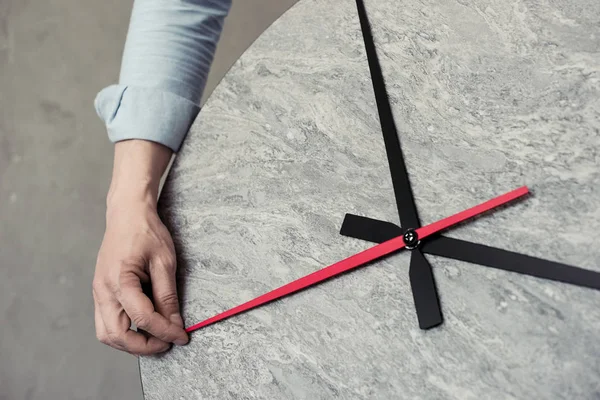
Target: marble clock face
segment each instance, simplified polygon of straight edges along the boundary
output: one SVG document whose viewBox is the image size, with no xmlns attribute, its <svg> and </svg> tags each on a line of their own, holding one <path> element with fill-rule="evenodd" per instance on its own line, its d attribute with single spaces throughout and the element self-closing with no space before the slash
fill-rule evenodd
<svg viewBox="0 0 600 400">
<path fill-rule="evenodd" d="M 365 0 L 366 6 L 420 220 L 425 225 L 526 184 L 532 196 L 444 233 L 448 236 L 600 272 L 600 3 L 589 1 L 419 1 Z M 161 214 L 174 235 L 178 253 L 183 315 L 188 326 L 374 245 L 339 233 L 347 213 L 401 225 L 355 0 L 303 0 L 272 25 L 237 62 L 209 100 L 177 158 L 161 199 Z M 146 396 L 173 398 L 194 392 L 201 398 L 330 399 L 598 398 L 600 394 L 600 291 L 426 254 L 432 267 L 445 323 L 427 331 L 419 328 L 408 272 L 411 253 L 404 251 L 301 292 L 193 333 L 190 344 L 159 357 L 141 359 Z"/>
</svg>

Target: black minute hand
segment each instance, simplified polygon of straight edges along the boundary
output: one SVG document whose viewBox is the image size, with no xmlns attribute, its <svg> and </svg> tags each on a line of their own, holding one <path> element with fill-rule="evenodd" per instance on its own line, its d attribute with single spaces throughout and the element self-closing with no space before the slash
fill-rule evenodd
<svg viewBox="0 0 600 400">
<path fill-rule="evenodd" d="M 416 229 L 421 227 L 404 159 L 387 92 L 381 68 L 379 62 L 369 22 L 363 0 L 356 0 L 357 6 L 373 87 L 377 105 L 381 128 L 383 134 L 392 182 L 402 228 L 406 229 L 411 228 Z"/>
</svg>

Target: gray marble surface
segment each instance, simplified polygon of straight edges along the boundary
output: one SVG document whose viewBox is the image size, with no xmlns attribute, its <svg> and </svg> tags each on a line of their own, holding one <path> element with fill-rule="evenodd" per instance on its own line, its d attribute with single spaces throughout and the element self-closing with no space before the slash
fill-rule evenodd
<svg viewBox="0 0 600 400">
<path fill-rule="evenodd" d="M 404 0 L 366 1 L 422 222 L 429 223 L 525 184 L 534 192 L 527 200 L 455 229 L 447 235 L 600 271 L 600 2 L 593 0 Z M 209 100 L 179 154 L 163 192 L 159 209 L 176 242 L 184 320 L 188 326 L 370 246 L 364 242 L 338 235 L 345 212 L 399 223 L 354 0 L 302 0 L 265 32 L 237 62 Z M 408 279 L 408 254 L 403 252 L 295 295 L 193 333 L 189 345 L 140 361 L 146 399 L 600 399 L 600 292 L 431 256 L 446 323 L 427 332 L 419 330 Z"/>
</svg>

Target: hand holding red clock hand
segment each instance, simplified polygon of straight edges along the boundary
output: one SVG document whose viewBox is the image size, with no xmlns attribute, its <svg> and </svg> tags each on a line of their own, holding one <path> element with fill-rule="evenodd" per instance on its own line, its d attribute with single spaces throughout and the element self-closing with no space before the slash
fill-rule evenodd
<svg viewBox="0 0 600 400">
<path fill-rule="evenodd" d="M 94 301 L 96 333 L 98 340 L 107 345 L 136 355 L 163 352 L 170 348 L 170 343 L 185 344 L 188 338 L 183 328 L 183 321 L 180 315 L 176 286 L 176 256 L 171 236 L 157 214 L 156 203 L 160 179 L 171 157 L 171 151 L 162 145 L 142 140 L 130 140 L 116 143 L 113 178 L 107 200 L 106 231 L 98 254 L 92 292 Z M 152 282 L 152 300 L 142 291 L 142 284 Z M 132 321 L 136 324 L 138 331 L 130 329 Z"/>
<path fill-rule="evenodd" d="M 392 239 L 372 247 L 329 266 L 305 276 L 240 305 L 201 322 L 186 328 L 186 332 L 191 332 L 251 309 L 298 291 L 335 276 L 373 261 L 405 247 L 404 235 Z M 418 229 L 414 231 L 418 239 L 423 239 L 431 235 L 521 197 L 529 193 L 528 187 L 524 186 L 471 208 Z"/>
</svg>

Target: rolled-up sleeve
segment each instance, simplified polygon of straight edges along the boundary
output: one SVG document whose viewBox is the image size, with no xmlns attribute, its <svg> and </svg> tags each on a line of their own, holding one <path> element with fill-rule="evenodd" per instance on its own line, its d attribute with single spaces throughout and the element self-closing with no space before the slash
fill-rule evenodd
<svg viewBox="0 0 600 400">
<path fill-rule="evenodd" d="M 129 139 L 144 139 L 160 143 L 177 152 L 200 108 L 200 102 L 208 74 L 222 29 L 224 20 L 231 6 L 231 0 L 135 0 L 123 56 L 119 83 L 106 87 L 97 94 L 95 101 L 96 111 L 105 124 L 111 141 L 116 142 Z"/>
</svg>

